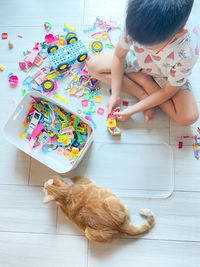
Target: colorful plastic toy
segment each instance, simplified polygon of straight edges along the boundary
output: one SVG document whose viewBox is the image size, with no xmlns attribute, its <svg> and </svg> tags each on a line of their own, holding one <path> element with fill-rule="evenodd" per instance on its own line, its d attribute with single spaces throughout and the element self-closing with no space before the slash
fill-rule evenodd
<svg viewBox="0 0 200 267">
<path fill-rule="evenodd" d="M 128 106 L 129 102 L 127 101 L 123 101 L 122 104 L 124 106 Z"/>
<path fill-rule="evenodd" d="M 69 26 L 65 23 L 64 24 L 64 30 L 71 31 L 71 32 L 75 32 L 76 30 L 76 29 Z"/>
<path fill-rule="evenodd" d="M 67 45 L 62 47 L 58 49 L 57 45 L 52 46 L 48 48 L 48 52 L 49 54 L 47 56 L 52 66 L 57 69 L 60 73 L 66 72 L 69 69 L 71 65 L 75 63 L 76 60 L 80 62 L 82 62 L 86 60 L 88 54 L 86 49 L 83 43 L 79 40 L 77 40 L 77 36 L 73 33 L 69 33 L 66 38 L 66 41 Z"/>
<path fill-rule="evenodd" d="M 15 75 L 10 75 L 8 81 L 11 87 L 13 87 L 17 86 L 18 82 L 18 77 Z"/>
<path fill-rule="evenodd" d="M 25 70 L 26 68 L 26 63 L 24 62 L 19 62 L 19 67 L 21 70 Z"/>
<path fill-rule="evenodd" d="M 31 118 L 30 122 L 28 126 L 27 131 L 28 134 L 32 134 L 32 133 L 38 124 L 42 115 L 41 113 L 35 110 Z"/>
<path fill-rule="evenodd" d="M 38 54 L 39 50 L 39 42 L 38 42 L 36 43 L 35 44 L 35 45 L 33 49 L 29 54 L 24 57 L 24 61 L 26 62 L 29 67 L 31 67 L 33 65 L 34 61 Z"/>
<path fill-rule="evenodd" d="M 45 80 L 41 85 L 44 91 L 47 92 L 52 92 L 50 91 L 54 90 L 54 82 L 50 80 Z"/>
<path fill-rule="evenodd" d="M 32 79 L 39 85 L 41 85 L 46 79 L 47 81 L 47 76 L 48 75 L 44 74 L 44 72 L 40 70 L 41 71 L 37 71 L 33 76 L 32 74 Z"/>
<path fill-rule="evenodd" d="M 4 69 L 4 67 L 1 63 L 0 65 L 0 71 L 3 71 Z"/>
<path fill-rule="evenodd" d="M 1 35 L 2 39 L 7 39 L 8 38 L 8 34 L 6 33 L 2 33 Z"/>
<path fill-rule="evenodd" d="M 29 111 L 25 120 L 22 126 L 26 129 L 20 133 L 20 139 L 28 140 L 30 149 L 36 149 L 37 152 L 47 153 L 53 150 L 57 150 L 57 155 L 62 155 L 66 157 L 70 162 L 73 165 L 75 161 L 78 157 L 87 142 L 87 141 L 90 136 L 92 131 L 88 125 L 80 119 L 77 115 L 67 112 L 58 106 L 54 104 L 43 99 L 38 98 L 34 98 L 32 102 L 29 107 Z"/>
<path fill-rule="evenodd" d="M 96 53 L 98 53 L 102 51 L 103 50 L 103 46 L 102 42 L 98 41 L 94 41 L 91 45 L 91 50 Z"/>
<path fill-rule="evenodd" d="M 68 100 L 60 95 L 59 95 L 56 91 L 54 95 L 53 93 L 53 97 L 58 99 L 62 101 L 67 104 L 68 104 Z"/>
<path fill-rule="evenodd" d="M 45 39 L 46 45 L 51 46 L 49 45 L 57 44 L 57 43 L 59 39 L 59 34 L 55 35 L 55 36 L 52 34 L 47 34 L 45 37 Z"/>
<path fill-rule="evenodd" d="M 97 109 L 97 112 L 99 115 L 103 115 L 104 113 L 104 109 L 100 107 Z"/>
<path fill-rule="evenodd" d="M 41 65 L 43 61 L 42 57 L 41 57 L 37 55 L 34 61 L 34 63 L 36 66 L 40 66 Z"/>
<path fill-rule="evenodd" d="M 52 28 L 52 26 L 50 22 L 45 22 L 44 25 L 45 30 L 48 31 Z"/>
<path fill-rule="evenodd" d="M 110 134 L 114 136 L 119 135 L 121 134 L 119 133 L 121 133 L 119 128 L 116 125 L 116 116 L 113 114 L 118 111 L 119 111 L 119 108 L 116 108 L 114 109 L 108 114 L 106 124 L 107 124 L 107 128 Z"/>
</svg>

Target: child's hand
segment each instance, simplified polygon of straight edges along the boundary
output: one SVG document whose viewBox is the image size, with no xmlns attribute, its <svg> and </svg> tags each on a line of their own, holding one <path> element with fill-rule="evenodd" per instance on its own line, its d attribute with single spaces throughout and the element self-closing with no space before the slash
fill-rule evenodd
<svg viewBox="0 0 200 267">
<path fill-rule="evenodd" d="M 116 116 L 118 121 L 126 121 L 132 114 L 130 107 L 126 108 L 126 109 L 122 111 L 116 112 L 114 114 L 112 114 Z"/>
<path fill-rule="evenodd" d="M 120 97 L 116 95 L 111 95 L 107 104 L 108 113 L 109 113 L 115 108 L 119 106 L 120 102 Z"/>
</svg>

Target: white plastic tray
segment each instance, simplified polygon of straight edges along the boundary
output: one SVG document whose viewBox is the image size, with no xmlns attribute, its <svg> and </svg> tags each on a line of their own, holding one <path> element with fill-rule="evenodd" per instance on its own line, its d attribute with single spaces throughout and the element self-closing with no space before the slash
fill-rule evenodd
<svg viewBox="0 0 200 267">
<path fill-rule="evenodd" d="M 34 91 L 25 95 L 24 97 L 18 105 L 13 113 L 4 127 L 4 137 L 12 144 L 29 155 L 47 166 L 55 171 L 59 173 L 64 173 L 68 172 L 76 167 L 79 163 L 85 154 L 92 142 L 93 138 L 94 129 L 91 123 L 87 120 L 68 108 L 68 107 L 62 105 L 40 93 L 35 91 Z M 37 153 L 34 149 L 30 150 L 28 144 L 27 140 L 21 139 L 20 134 L 24 129 L 22 125 L 28 113 L 29 104 L 34 100 L 30 97 L 41 98 L 53 103 L 66 111 L 71 113 L 77 115 L 80 119 L 91 127 L 92 131 L 91 135 L 82 151 L 72 167 L 70 163 L 64 156 L 60 156 L 56 155 L 56 150 L 45 154 L 41 153 Z"/>
<path fill-rule="evenodd" d="M 150 144 L 140 143 L 132 143 L 128 144 L 124 143 L 94 143 L 77 169 L 72 173 L 75 174 L 90 178 L 98 185 L 111 190 L 120 197 L 131 197 L 154 198 L 164 198 L 168 197 L 172 194 L 174 187 L 173 153 L 171 148 L 168 144 L 162 143 L 154 143 Z"/>
</svg>

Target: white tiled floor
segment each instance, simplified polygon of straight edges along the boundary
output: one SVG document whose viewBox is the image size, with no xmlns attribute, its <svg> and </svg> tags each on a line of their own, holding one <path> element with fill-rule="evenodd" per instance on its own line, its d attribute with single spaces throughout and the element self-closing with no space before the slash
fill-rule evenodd
<svg viewBox="0 0 200 267">
<path fill-rule="evenodd" d="M 120 123 L 123 133 L 121 141 L 127 143 L 144 141 L 148 143 L 159 141 L 170 144 L 174 152 L 175 189 L 173 195 L 167 199 L 123 198 L 122 200 L 129 208 L 131 212 L 131 219 L 138 224 L 144 220 L 137 215 L 140 208 L 150 208 L 155 214 L 156 224 L 152 231 L 140 239 L 132 238 L 122 239 L 112 244 L 92 244 L 86 240 L 81 231 L 74 225 L 66 220 L 64 216 L 54 203 L 46 205 L 42 204 L 43 195 L 42 188 L 43 183 L 52 176 L 54 172 L 10 145 L 3 138 L 2 127 L 0 127 L 0 267 L 7 267 L 17 266 L 31 267 L 41 266 L 46 267 L 78 266 L 85 267 L 111 266 L 160 267 L 180 267 L 199 267 L 200 231 L 200 162 L 194 159 L 190 143 L 186 143 L 181 152 L 177 147 L 176 136 L 183 135 L 196 132 L 196 127 L 200 125 L 200 120 L 190 127 L 180 127 L 166 117 L 160 110 L 156 110 L 155 116 L 152 123 L 146 124 L 143 118 L 143 114 L 137 114 L 125 124 Z M 0 64 L 5 65 L 5 70 L 0 73 L 1 94 L 0 101 L 0 120 L 2 126 L 14 109 L 12 102 L 14 97 L 18 102 L 21 98 L 21 84 L 16 88 L 9 88 L 7 80 L 8 72 L 15 72 L 19 77 L 21 83 L 27 74 L 19 71 L 18 64 L 22 57 L 22 51 L 33 48 L 34 42 L 42 40 L 45 33 L 43 26 L 44 21 L 50 21 L 53 26 L 52 33 L 58 33 L 62 32 L 64 22 L 77 28 L 78 35 L 84 42 L 88 42 L 88 35 L 83 33 L 83 28 L 92 25 L 95 15 L 110 20 L 116 20 L 122 25 L 126 0 L 110 0 L 106 1 L 86 0 L 71 0 L 67 1 L 39 0 L 0 0 L 0 33 L 8 32 L 9 38 L 14 44 L 13 50 L 8 50 L 7 41 L 0 40 Z M 103 117 L 98 120 L 95 140 L 106 142 L 113 141 L 105 131 L 104 125 L 105 121 Z M 200 106 L 199 79 L 199 71 L 200 63 L 198 62 L 191 77 L 195 95 Z M 193 12 L 199 22 L 200 1 L 196 0 Z M 108 97 L 102 89 L 104 107 Z M 23 34 L 23 39 L 18 38 L 16 34 Z M 117 39 L 117 32 L 113 39 Z"/>
</svg>

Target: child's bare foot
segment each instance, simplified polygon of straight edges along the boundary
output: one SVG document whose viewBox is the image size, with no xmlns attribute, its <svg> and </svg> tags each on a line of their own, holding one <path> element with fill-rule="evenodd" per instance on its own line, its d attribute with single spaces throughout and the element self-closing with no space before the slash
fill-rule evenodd
<svg viewBox="0 0 200 267">
<path fill-rule="evenodd" d="M 154 114 L 154 108 L 150 108 L 152 109 L 145 110 L 144 113 L 145 121 L 147 122 L 151 122 Z"/>
</svg>

